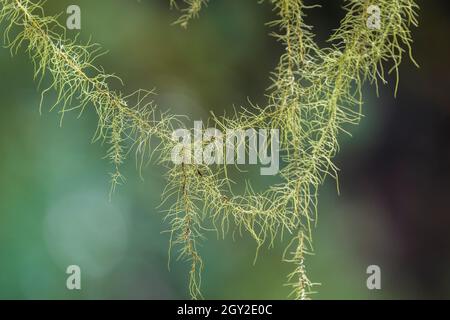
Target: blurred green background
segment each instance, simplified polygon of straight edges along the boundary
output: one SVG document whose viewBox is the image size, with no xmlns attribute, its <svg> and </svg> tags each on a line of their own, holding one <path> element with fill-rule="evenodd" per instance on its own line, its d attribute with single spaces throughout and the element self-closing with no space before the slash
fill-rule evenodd
<svg viewBox="0 0 450 320">
<path fill-rule="evenodd" d="M 144 182 L 139 179 L 132 158 L 123 168 L 127 181 L 109 202 L 109 163 L 103 159 L 106 146 L 89 143 L 97 125 L 95 115 L 89 110 L 78 120 L 75 114 L 66 117 L 62 128 L 58 127 L 58 113 L 38 110 L 40 95 L 32 78 L 32 65 L 24 52 L 12 58 L 7 49 L 1 49 L 0 58 L 0 298 L 7 299 L 164 299 L 187 298 L 187 263 L 172 261 L 170 271 L 167 266 L 169 234 L 158 206 L 165 181 L 162 167 L 151 165 L 144 170 Z M 415 31 L 415 56 L 421 66 L 417 71 L 408 60 L 402 65 L 399 96 L 394 100 L 392 85 L 382 88 L 380 98 L 375 97 L 373 88 L 367 87 L 363 119 L 359 127 L 352 128 L 353 138 L 341 136 L 342 147 L 336 161 L 341 170 L 341 196 L 336 195 L 334 182 L 330 180 L 321 188 L 318 226 L 314 233 L 316 255 L 307 260 L 311 280 L 322 283 L 315 299 L 450 298 L 450 165 L 449 42 L 449 5 L 445 1 L 421 1 L 421 27 Z M 82 11 L 81 39 L 92 38 L 110 52 L 99 60 L 107 71 L 118 74 L 126 84 L 125 93 L 140 88 L 157 88 L 155 99 L 161 109 L 191 116 L 191 120 L 207 119 L 210 109 L 219 115 L 251 102 L 265 103 L 264 92 L 282 49 L 269 34 L 272 30 L 264 24 L 274 18 L 270 4 L 247 0 L 213 0 L 187 30 L 171 25 L 179 13 L 169 9 L 167 0 L 51 1 L 46 2 L 47 13 L 64 12 L 69 4 L 79 4 Z M 279 243 L 275 249 L 263 250 L 254 266 L 255 242 L 245 237 L 218 241 L 212 232 L 200 248 L 205 264 L 202 292 L 210 299 L 285 299 L 290 289 L 282 285 L 291 266 L 281 261 L 284 245 Z M 308 22 L 313 25 L 322 44 L 344 13 L 339 8 L 342 1 L 318 1 L 324 8 L 310 11 Z M 82 291 L 66 290 L 66 267 L 73 264 L 80 265 L 82 272 Z M 366 287 L 366 267 L 373 264 L 380 265 L 382 273 L 382 290 L 369 291 Z M 255 176 L 257 186 L 269 183 Z M 69 37 L 75 36 L 79 31 L 69 31 Z"/>
</svg>

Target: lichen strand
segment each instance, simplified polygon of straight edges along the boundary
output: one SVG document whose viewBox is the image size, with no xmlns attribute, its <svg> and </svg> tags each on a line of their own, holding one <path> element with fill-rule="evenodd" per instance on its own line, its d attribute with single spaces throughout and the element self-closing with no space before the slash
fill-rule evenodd
<svg viewBox="0 0 450 320">
<path fill-rule="evenodd" d="M 379 83 L 386 83 L 385 72 L 395 72 L 398 80 L 398 68 L 406 51 L 411 56 L 411 26 L 417 26 L 417 6 L 413 0 L 347 0 L 344 7 L 346 14 L 339 27 L 329 39 L 330 47 L 321 49 L 315 43 L 311 27 L 304 23 L 305 12 L 311 7 L 304 6 L 303 0 L 270 0 L 279 17 L 269 25 L 277 30 L 272 35 L 286 47 L 272 76 L 273 84 L 269 89 L 267 106 L 250 105 L 230 118 L 213 116 L 211 122 L 221 129 L 277 128 L 281 130 L 280 144 L 284 166 L 279 173 L 284 182 L 270 187 L 265 192 L 255 193 L 249 183 L 244 194 L 236 195 L 230 187 L 226 166 L 213 167 L 199 164 L 174 165 L 169 159 L 174 143 L 171 136 L 173 128 L 182 126 L 178 116 L 158 112 L 151 100 L 151 92 L 140 90 L 128 96 L 111 90 L 108 83 L 118 78 L 93 65 L 95 60 L 101 53 L 99 46 L 94 44 L 81 45 L 65 37 L 65 30 L 54 18 L 45 16 L 42 8 L 43 2 L 34 3 L 29 0 L 1 0 L 0 21 L 4 26 L 6 43 L 14 53 L 23 45 L 28 52 L 35 66 L 35 78 L 42 80 L 47 73 L 50 77 L 51 85 L 43 91 L 43 97 L 51 90 L 56 90 L 57 98 L 52 108 L 58 107 L 62 119 L 66 112 L 75 110 L 80 113 L 88 106 L 93 106 L 98 116 L 98 127 L 93 141 L 103 140 L 110 144 L 108 156 L 114 168 L 112 176 L 112 190 L 124 179 L 118 169 L 130 152 L 135 152 L 139 168 L 156 152 L 159 163 L 167 168 L 168 184 L 163 195 L 163 203 L 170 204 L 165 216 L 170 226 L 171 239 L 170 246 L 178 248 L 179 258 L 190 263 L 189 287 L 192 298 L 201 298 L 200 286 L 203 263 L 198 250 L 198 243 L 211 228 L 224 237 L 233 225 L 240 232 L 248 232 L 256 241 L 258 248 L 265 244 L 272 246 L 277 236 L 289 235 L 291 239 L 282 260 L 294 264 L 294 270 L 288 277 L 293 297 L 300 299 L 307 299 L 315 286 L 307 277 L 305 255 L 312 253 L 312 227 L 317 221 L 317 195 L 319 187 L 327 176 L 338 179 L 338 170 L 332 160 L 338 149 L 338 134 L 347 132 L 347 126 L 359 123 L 362 104 L 361 87 L 366 80 L 375 84 L 377 91 Z M 177 23 L 184 27 L 196 16 L 207 0 L 185 0 L 183 12 Z M 366 26 L 368 6 L 376 4 L 382 12 L 380 30 L 371 30 Z M 176 6 L 176 0 L 170 0 L 171 6 Z"/>
<path fill-rule="evenodd" d="M 202 8 L 206 6 L 209 0 L 183 0 L 183 8 L 179 9 L 179 4 L 178 6 L 177 0 L 169 0 L 171 8 L 176 8 L 180 10 L 181 10 L 182 14 L 175 22 L 175 24 L 178 24 L 184 28 L 186 28 L 191 20 L 199 17 L 199 14 Z"/>
</svg>

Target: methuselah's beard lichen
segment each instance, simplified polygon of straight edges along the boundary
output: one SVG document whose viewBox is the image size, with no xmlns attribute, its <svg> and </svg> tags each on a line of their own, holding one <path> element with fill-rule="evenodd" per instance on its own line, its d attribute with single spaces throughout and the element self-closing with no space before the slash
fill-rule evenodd
<svg viewBox="0 0 450 320">
<path fill-rule="evenodd" d="M 337 135 L 351 124 L 358 124 L 361 115 L 363 83 L 367 80 L 378 88 L 379 83 L 386 83 L 385 72 L 396 73 L 405 53 L 411 55 L 411 26 L 417 26 L 417 6 L 414 0 L 347 0 L 344 4 L 345 15 L 340 26 L 332 35 L 327 48 L 319 48 L 315 42 L 311 27 L 304 23 L 305 12 L 310 8 L 301 0 L 268 0 L 279 17 L 268 24 L 276 30 L 273 36 L 283 44 L 285 49 L 274 72 L 266 106 L 249 106 L 230 118 L 213 116 L 210 123 L 219 129 L 236 130 L 251 128 L 280 128 L 280 150 L 283 166 L 278 174 L 283 181 L 258 194 L 249 186 L 243 194 L 237 195 L 232 191 L 225 166 L 212 167 L 204 164 L 184 164 L 176 165 L 171 162 L 171 151 L 176 143 L 171 136 L 175 128 L 182 125 L 178 116 L 160 112 L 151 99 L 151 92 L 142 90 L 126 95 L 110 89 L 110 82 L 117 78 L 95 65 L 95 60 L 102 53 L 98 44 L 80 44 L 65 37 L 65 28 L 60 25 L 55 18 L 44 14 L 44 2 L 25 0 L 0 0 L 0 18 L 5 43 L 14 53 L 21 48 L 27 51 L 35 67 L 34 74 L 39 81 L 48 76 L 52 85 L 42 91 L 41 108 L 45 102 L 45 94 L 51 90 L 57 91 L 57 98 L 50 108 L 58 108 L 62 119 L 67 112 L 74 111 L 80 114 L 87 108 L 93 108 L 98 116 L 98 127 L 93 141 L 101 140 L 109 143 L 108 157 L 112 165 L 112 190 L 123 181 L 120 166 L 129 154 L 134 153 L 140 164 L 147 163 L 152 154 L 157 162 L 167 167 L 168 184 L 163 195 L 170 208 L 165 216 L 171 227 L 170 248 L 176 249 L 179 258 L 189 263 L 189 289 L 192 298 L 201 298 L 201 274 L 204 264 L 198 249 L 198 241 L 205 241 L 208 231 L 212 229 L 224 236 L 232 226 L 254 238 L 258 248 L 264 245 L 273 246 L 276 236 L 291 237 L 283 259 L 294 266 L 288 280 L 294 299 L 307 299 L 314 286 L 307 276 L 305 260 L 312 250 L 312 229 L 317 220 L 317 191 L 327 175 L 337 180 L 337 169 L 332 160 L 338 149 Z M 183 11 L 177 23 L 184 27 L 206 6 L 208 0 L 169 0 L 171 5 Z M 373 18 L 370 10 L 375 5 L 380 14 L 375 28 L 371 28 L 367 20 Z"/>
</svg>

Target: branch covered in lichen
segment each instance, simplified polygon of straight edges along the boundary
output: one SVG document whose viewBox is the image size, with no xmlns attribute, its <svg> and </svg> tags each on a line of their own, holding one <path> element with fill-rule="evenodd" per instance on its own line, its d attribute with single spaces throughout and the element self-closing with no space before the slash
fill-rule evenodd
<svg viewBox="0 0 450 320">
<path fill-rule="evenodd" d="M 184 28 L 186 28 L 191 20 L 199 17 L 199 14 L 202 8 L 206 6 L 209 0 L 183 0 L 184 6 L 181 10 L 182 14 L 175 22 L 175 24 L 178 24 Z M 178 3 L 177 5 L 177 0 L 170 0 L 170 6 L 174 8 L 179 8 Z"/>
<path fill-rule="evenodd" d="M 332 160 L 338 150 L 338 134 L 347 132 L 348 124 L 358 124 L 361 115 L 362 99 L 361 90 L 365 79 L 375 84 L 386 83 L 386 64 L 391 66 L 387 71 L 396 73 L 405 53 L 411 54 L 411 26 L 417 25 L 417 6 L 413 0 L 348 0 L 345 5 L 346 14 L 339 27 L 329 39 L 330 47 L 322 49 L 316 45 L 311 27 L 305 23 L 305 12 L 312 7 L 305 6 L 302 0 L 270 0 L 279 17 L 270 26 L 279 30 L 272 34 L 284 46 L 285 50 L 272 77 L 273 83 L 269 90 L 267 106 L 249 106 L 231 118 L 212 116 L 215 126 L 222 129 L 277 128 L 282 130 L 280 145 L 284 165 L 280 173 L 282 182 L 261 193 L 255 193 L 249 184 L 244 194 L 236 195 L 231 189 L 226 167 L 213 167 L 202 164 L 173 165 L 169 157 L 175 142 L 172 138 L 173 128 L 181 123 L 176 116 L 158 112 L 151 100 L 151 92 L 140 90 L 128 96 L 110 89 L 110 82 L 119 79 L 93 64 L 101 53 L 100 46 L 90 43 L 82 45 L 66 38 L 64 29 L 55 19 L 44 15 L 41 2 L 35 3 L 29 0 L 1 0 L 0 20 L 5 26 L 5 42 L 14 53 L 22 46 L 28 51 L 35 67 L 35 78 L 43 82 L 46 74 L 50 76 L 50 84 L 43 92 L 43 97 L 54 89 L 57 96 L 53 108 L 58 107 L 62 119 L 67 112 L 75 110 L 81 114 L 86 107 L 93 106 L 98 117 L 98 125 L 94 140 L 106 141 L 110 145 L 107 156 L 115 169 L 112 174 L 112 190 L 124 179 L 118 170 L 130 152 L 134 151 L 141 167 L 155 151 L 161 164 L 168 167 L 168 185 L 163 195 L 164 201 L 171 203 L 166 216 L 170 224 L 171 244 L 179 247 L 179 258 L 190 262 L 190 293 L 193 298 L 201 297 L 200 288 L 203 263 L 198 250 L 198 241 L 203 238 L 206 224 L 211 223 L 217 231 L 225 235 L 231 225 L 250 234 L 261 247 L 265 242 L 272 246 L 278 235 L 289 234 L 292 238 L 283 260 L 296 265 L 288 280 L 295 298 L 306 299 L 314 286 L 307 276 L 304 256 L 312 250 L 312 226 L 317 222 L 317 191 L 327 175 L 338 179 L 338 170 Z M 196 17 L 207 0 L 185 0 L 186 7 L 177 23 L 185 27 L 191 19 Z M 382 12 L 380 30 L 367 29 L 368 7 L 375 3 Z M 172 6 L 176 6 L 176 0 L 170 0 Z"/>
<path fill-rule="evenodd" d="M 339 28 L 330 39 L 331 47 L 323 49 L 318 48 L 314 41 L 310 26 L 304 23 L 305 10 L 312 7 L 305 6 L 301 0 L 272 0 L 280 18 L 269 24 L 281 30 L 273 35 L 286 47 L 273 77 L 273 84 L 270 89 L 269 104 L 265 107 L 252 106 L 232 119 L 226 118 L 222 119 L 222 127 L 240 129 L 263 126 L 282 129 L 281 143 L 285 165 L 280 174 L 284 180 L 282 184 L 273 186 L 257 200 L 258 204 L 250 202 L 255 198 L 246 196 L 256 221 L 266 221 L 270 216 L 270 227 L 263 225 L 263 231 L 257 234 L 264 235 L 270 230 L 285 229 L 294 234 L 297 228 L 305 241 L 297 241 L 298 247 L 293 259 L 285 259 L 292 262 L 297 260 L 298 252 L 307 252 L 311 241 L 311 225 L 316 222 L 318 188 L 328 175 L 338 180 L 338 171 L 332 160 L 338 149 L 338 134 L 347 132 L 347 127 L 358 123 L 361 116 L 362 99 L 361 88 L 366 79 L 377 84 L 379 79 L 385 84 L 385 63 L 393 65 L 389 71 L 397 71 L 404 52 L 411 52 L 411 35 L 410 26 L 417 26 L 415 1 L 406 0 L 362 1 L 354 0 L 346 2 L 345 9 L 347 13 Z M 380 30 L 369 29 L 366 24 L 368 17 L 368 8 L 374 4 L 378 5 L 382 13 Z M 295 297 L 304 297 L 309 290 L 305 282 L 292 283 Z M 272 239 L 275 232 L 269 232 Z M 290 282 L 296 279 L 292 276 Z"/>
</svg>

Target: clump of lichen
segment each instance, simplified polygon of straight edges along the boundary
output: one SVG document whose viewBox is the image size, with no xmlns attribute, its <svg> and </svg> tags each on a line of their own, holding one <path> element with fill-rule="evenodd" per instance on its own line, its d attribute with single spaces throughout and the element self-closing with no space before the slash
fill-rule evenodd
<svg viewBox="0 0 450 320">
<path fill-rule="evenodd" d="M 112 189 L 124 180 L 119 169 L 129 153 L 134 152 L 141 166 L 154 154 L 162 165 L 167 167 L 168 184 L 163 196 L 166 202 L 171 204 L 166 216 L 171 226 L 171 247 L 177 247 L 180 259 L 190 262 L 189 285 L 191 298 L 200 298 L 201 272 L 203 265 L 197 246 L 207 232 L 206 225 L 212 225 L 217 232 L 225 235 L 232 224 L 240 231 L 248 232 L 256 241 L 258 248 L 265 244 L 273 245 L 276 237 L 282 234 L 292 237 L 282 259 L 294 265 L 294 270 L 288 277 L 295 299 L 307 299 L 315 284 L 307 278 L 305 256 L 312 252 L 312 229 L 317 220 L 317 190 L 328 175 L 337 180 L 338 170 L 332 160 L 338 149 L 338 133 L 346 132 L 348 124 L 357 124 L 361 116 L 362 98 L 361 90 L 365 80 L 375 84 L 386 83 L 385 72 L 397 72 L 405 52 L 411 56 L 411 26 L 417 26 L 417 6 L 413 0 L 347 0 L 344 7 L 346 14 L 339 27 L 330 38 L 328 48 L 319 48 L 315 42 L 311 27 L 304 22 L 305 12 L 310 8 L 301 0 L 269 0 L 279 16 L 276 21 L 270 22 L 270 26 L 278 29 L 272 35 L 284 45 L 285 49 L 273 74 L 267 106 L 249 106 L 231 118 L 214 116 L 211 120 L 218 128 L 236 129 L 261 128 L 281 128 L 280 143 L 284 166 L 280 173 L 283 182 L 270 187 L 262 193 L 255 193 L 250 185 L 242 195 L 236 195 L 233 191 L 225 167 L 212 167 L 201 164 L 174 165 L 169 154 L 175 143 L 172 138 L 173 128 L 182 124 L 177 116 L 159 112 L 151 99 L 151 92 L 140 90 L 128 95 L 111 90 L 109 82 L 119 79 L 95 65 L 95 60 L 102 52 L 97 44 L 81 44 L 66 38 L 64 29 L 54 17 L 45 16 L 43 10 L 44 2 L 33 2 L 29 0 L 0 0 L 0 19 L 5 31 L 5 43 L 14 53 L 22 47 L 28 52 L 35 67 L 35 78 L 40 79 L 48 75 L 52 84 L 42 92 L 43 96 L 51 90 L 56 90 L 57 98 L 52 108 L 58 108 L 62 119 L 67 112 L 76 110 L 80 115 L 87 106 L 94 108 L 98 117 L 98 127 L 94 139 L 105 141 L 110 145 L 108 156 L 113 166 Z M 186 28 L 191 18 L 196 18 L 208 0 L 183 0 L 182 16 L 175 22 Z M 370 13 L 368 7 L 377 5 L 381 13 L 380 29 L 369 29 L 366 23 Z M 171 6 L 178 7 L 176 0 L 170 0 Z"/>
</svg>

